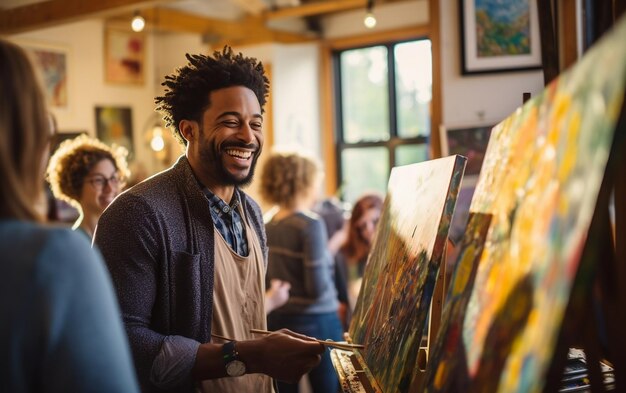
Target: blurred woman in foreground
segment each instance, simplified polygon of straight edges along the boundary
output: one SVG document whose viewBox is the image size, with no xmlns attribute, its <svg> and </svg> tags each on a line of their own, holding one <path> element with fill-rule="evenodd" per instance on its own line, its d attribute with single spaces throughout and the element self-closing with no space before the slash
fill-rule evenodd
<svg viewBox="0 0 626 393">
<path fill-rule="evenodd" d="M 0 278 L 3 282 L 0 287 L 0 385 L 5 392 L 138 392 L 129 351 L 112 288 L 100 256 L 93 251 L 85 237 L 67 229 L 48 227 L 42 224 L 45 206 L 43 175 L 52 129 L 43 94 L 32 65 L 24 51 L 16 45 L 0 39 L 0 195 L 2 202 L 0 206 Z"/>
</svg>

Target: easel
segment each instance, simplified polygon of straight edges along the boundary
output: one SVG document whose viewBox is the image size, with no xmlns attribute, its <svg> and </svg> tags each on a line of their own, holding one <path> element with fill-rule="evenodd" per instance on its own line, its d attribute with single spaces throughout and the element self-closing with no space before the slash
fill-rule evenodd
<svg viewBox="0 0 626 393">
<path fill-rule="evenodd" d="M 427 333 L 427 339 L 422 342 L 418 353 L 416 371 L 409 393 L 417 393 L 424 377 L 428 360 L 429 351 L 431 347 L 435 342 L 441 323 L 444 301 L 448 286 L 447 267 L 448 248 L 452 245 L 450 240 L 448 239 L 442 258 L 436 283 L 433 292 L 430 309 Z"/>
<path fill-rule="evenodd" d="M 626 339 L 624 333 L 626 325 L 626 178 L 623 171 L 626 167 L 626 98 L 617 124 L 612 147 L 576 279 L 573 285 L 569 303 L 565 313 L 552 364 L 548 372 L 544 392 L 553 392 L 559 389 L 568 350 L 571 346 L 582 346 L 586 354 L 591 388 L 593 393 L 606 391 L 599 363 L 600 359 L 608 359 L 614 367 L 615 391 L 626 391 Z M 612 230 L 609 214 L 610 196 L 614 192 L 615 210 L 615 231 Z M 590 275 L 596 278 L 589 281 Z"/>
</svg>

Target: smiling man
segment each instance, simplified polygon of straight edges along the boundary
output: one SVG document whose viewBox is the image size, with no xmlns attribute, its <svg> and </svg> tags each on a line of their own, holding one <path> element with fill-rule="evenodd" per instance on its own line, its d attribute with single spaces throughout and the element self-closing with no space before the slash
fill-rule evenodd
<svg viewBox="0 0 626 393">
<path fill-rule="evenodd" d="M 256 163 L 263 145 L 263 110 L 269 86 L 261 63 L 233 52 L 228 47 L 212 56 L 186 55 L 189 63 L 164 79 L 165 95 L 155 98 L 167 124 L 186 148 L 186 152 L 173 167 L 140 183 L 118 197 L 101 217 L 94 239 L 105 258 L 116 287 L 142 390 L 148 392 L 192 392 L 197 389 L 208 392 L 272 392 L 272 378 L 294 382 L 319 362 L 323 347 L 311 339 L 286 330 L 258 338 L 249 329 L 266 329 L 264 302 L 267 249 L 263 222 L 258 205 L 239 188 L 252 180 Z M 212 335 L 222 336 L 234 340 L 221 340 Z"/>
</svg>

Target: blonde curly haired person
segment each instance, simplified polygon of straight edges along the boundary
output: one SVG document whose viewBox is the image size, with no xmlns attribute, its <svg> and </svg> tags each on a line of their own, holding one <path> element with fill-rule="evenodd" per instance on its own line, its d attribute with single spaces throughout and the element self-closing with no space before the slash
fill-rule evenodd
<svg viewBox="0 0 626 393">
<path fill-rule="evenodd" d="M 51 157 L 46 172 L 46 176 L 55 197 L 69 203 L 80 211 L 80 216 L 71 228 L 81 230 L 91 239 L 98 221 L 103 211 L 121 191 L 129 174 L 126 158 L 128 153 L 124 147 L 111 147 L 97 139 L 84 134 L 72 139 L 63 142 Z"/>
<path fill-rule="evenodd" d="M 277 279 L 291 284 L 290 296 L 286 303 L 272 311 L 268 316 L 268 327 L 271 331 L 286 328 L 295 332 L 320 339 L 342 340 L 342 327 L 337 313 L 339 304 L 333 276 L 334 261 L 328 246 L 326 226 L 321 217 L 312 211 L 318 196 L 323 176 L 319 163 L 314 159 L 298 153 L 286 152 L 277 152 L 269 156 L 265 162 L 261 176 L 260 189 L 261 196 L 269 202 L 277 206 L 273 214 L 268 214 L 266 221 L 267 244 L 269 249 L 269 255 L 266 280 Z M 314 393 L 336 392 L 339 388 L 339 381 L 333 368 L 329 353 L 324 352 L 320 364 L 309 372 L 309 380 Z M 296 393 L 300 390 L 297 384 L 278 381 L 279 391 L 285 393 Z"/>
</svg>

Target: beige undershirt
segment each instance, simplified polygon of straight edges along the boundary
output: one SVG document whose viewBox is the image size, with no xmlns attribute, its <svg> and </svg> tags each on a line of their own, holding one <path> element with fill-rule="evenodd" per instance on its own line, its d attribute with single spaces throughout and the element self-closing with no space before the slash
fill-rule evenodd
<svg viewBox="0 0 626 393">
<path fill-rule="evenodd" d="M 248 331 L 252 328 L 263 329 L 267 328 L 264 304 L 265 285 L 264 281 L 265 271 L 262 251 L 255 231 L 248 223 L 241 208 L 240 213 L 243 218 L 249 247 L 249 253 L 248 257 L 243 257 L 234 252 L 223 238 L 217 229 L 214 229 L 215 247 L 215 262 L 212 331 L 217 334 L 232 338 L 238 341 L 257 338 Z M 201 391 L 208 393 L 222 392 L 226 393 L 239 392 L 273 393 L 272 381 L 270 377 L 262 374 L 247 374 L 241 377 L 223 378 L 203 381 Z M 211 339 L 216 343 L 223 343 L 218 339 Z"/>
</svg>

